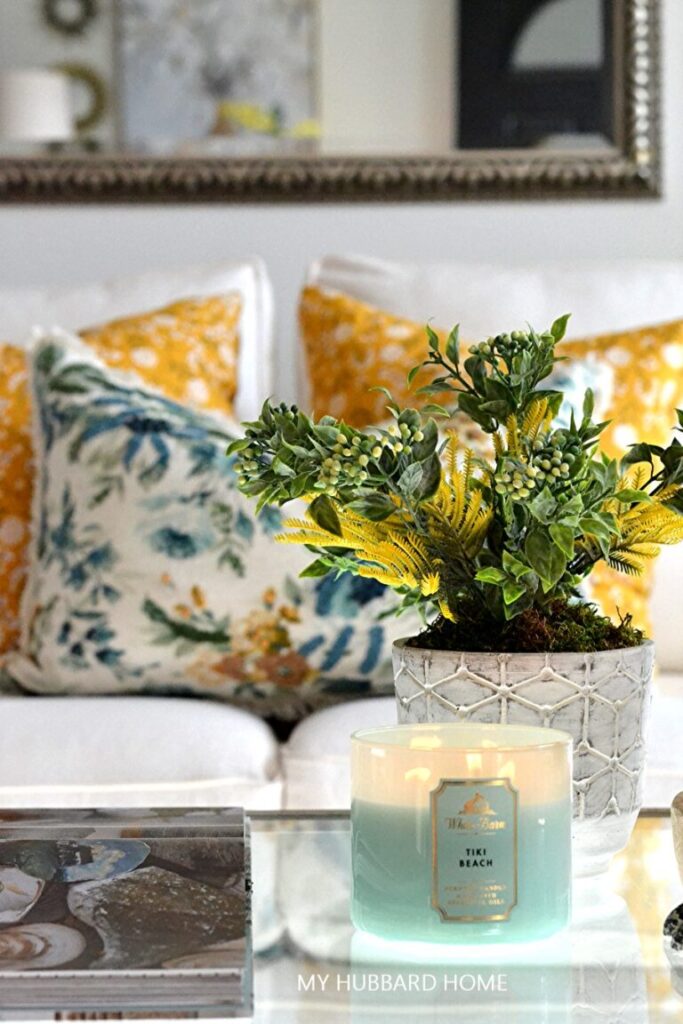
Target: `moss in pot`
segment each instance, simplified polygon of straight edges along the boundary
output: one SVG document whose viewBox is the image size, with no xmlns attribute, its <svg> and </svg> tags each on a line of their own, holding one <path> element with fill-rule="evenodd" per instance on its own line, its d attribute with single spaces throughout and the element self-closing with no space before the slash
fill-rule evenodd
<svg viewBox="0 0 683 1024">
<path fill-rule="evenodd" d="M 580 586 L 598 562 L 605 561 L 615 570 L 637 575 L 663 545 L 683 540 L 683 444 L 674 436 L 668 447 L 636 443 L 619 462 L 600 452 L 599 437 L 606 424 L 595 422 L 593 393 L 586 391 L 581 416 L 557 424 L 563 394 L 545 385 L 557 361 L 556 346 L 564 335 L 569 317 L 561 317 L 543 334 L 530 329 L 495 336 L 461 354 L 457 327 L 444 343 L 427 327 L 427 360 L 410 373 L 410 381 L 430 370 L 429 380 L 416 394 L 429 397 L 421 409 L 397 407 L 387 391 L 389 425 L 361 430 L 326 416 L 316 422 L 295 407 L 265 403 L 259 420 L 245 425 L 246 436 L 232 445 L 242 492 L 266 506 L 303 498 L 307 506 L 304 517 L 288 521 L 283 541 L 306 545 L 315 557 L 303 576 L 350 572 L 381 582 L 398 594 L 397 611 L 416 608 L 424 616 L 424 632 L 394 645 L 394 662 L 399 718 L 404 721 L 463 720 L 525 722 L 563 728 L 575 737 L 575 802 L 577 866 L 580 873 L 598 872 L 626 841 L 640 806 L 645 722 L 653 657 L 652 644 L 633 626 L 627 608 L 619 622 L 609 621 L 581 593 Z M 437 420 L 457 409 L 491 438 L 491 455 L 486 459 L 462 446 L 455 431 L 438 432 Z"/>
</svg>

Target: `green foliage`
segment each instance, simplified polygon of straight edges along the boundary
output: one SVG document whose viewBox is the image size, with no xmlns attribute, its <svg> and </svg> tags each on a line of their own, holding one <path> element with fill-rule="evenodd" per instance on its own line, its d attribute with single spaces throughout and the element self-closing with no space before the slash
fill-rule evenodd
<svg viewBox="0 0 683 1024">
<path fill-rule="evenodd" d="M 280 504 L 305 496 L 312 499 L 308 512 L 315 523 L 339 535 L 337 505 L 351 508 L 372 521 L 382 521 L 395 511 L 394 498 L 413 504 L 424 501 L 432 496 L 439 484 L 438 431 L 434 419 L 425 419 L 415 410 L 400 410 L 390 403 L 395 423 L 369 432 L 357 430 L 326 416 L 317 423 L 295 407 L 274 406 L 267 400 L 258 421 L 245 424 L 246 436 L 231 445 L 227 454 L 237 457 L 240 488 L 247 495 L 258 498 L 259 509 L 267 504 Z"/>
<path fill-rule="evenodd" d="M 490 461 L 458 449 L 457 440 L 440 440 L 435 418 L 445 410 L 432 404 L 421 411 L 399 408 L 386 391 L 389 425 L 360 431 L 328 416 L 316 422 L 294 407 L 265 403 L 259 420 L 246 424 L 246 436 L 232 445 L 242 492 L 258 499 L 259 506 L 302 498 L 308 503 L 307 516 L 292 523 L 298 531 L 283 538 L 306 544 L 316 556 L 306 575 L 352 572 L 380 580 L 399 592 L 404 607 L 422 607 L 427 618 L 440 611 L 439 621 L 462 622 L 467 609 L 478 608 L 502 639 L 513 623 L 545 620 L 554 608 L 582 607 L 577 588 L 600 559 L 625 572 L 638 572 L 663 544 L 683 540 L 683 444 L 675 438 L 667 448 L 641 443 L 632 447 L 620 464 L 599 452 L 599 437 L 606 424 L 594 422 L 594 395 L 587 390 L 580 419 L 572 416 L 568 427 L 556 425 L 563 394 L 544 385 L 558 359 L 555 348 L 566 331 L 568 317 L 562 316 L 543 334 L 530 329 L 494 336 L 462 353 L 457 326 L 442 345 L 438 335 L 427 327 L 427 360 L 408 375 L 411 384 L 426 367 L 432 376 L 417 394 L 436 395 L 477 423 L 492 440 Z M 572 619 L 586 627 L 591 615 Z M 679 429 L 683 429 L 683 412 L 678 413 Z"/>
</svg>

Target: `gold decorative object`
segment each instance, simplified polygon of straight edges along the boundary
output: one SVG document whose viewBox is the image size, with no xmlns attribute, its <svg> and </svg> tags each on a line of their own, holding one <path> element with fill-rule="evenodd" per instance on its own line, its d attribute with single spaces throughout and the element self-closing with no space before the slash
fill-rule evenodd
<svg viewBox="0 0 683 1024">
<path fill-rule="evenodd" d="M 79 134 L 93 129 L 100 123 L 108 108 L 108 92 L 106 83 L 96 70 L 85 64 L 71 62 L 60 64 L 57 69 L 64 73 L 74 82 L 82 86 L 88 95 L 88 106 L 85 112 L 78 117 L 75 126 Z"/>
</svg>

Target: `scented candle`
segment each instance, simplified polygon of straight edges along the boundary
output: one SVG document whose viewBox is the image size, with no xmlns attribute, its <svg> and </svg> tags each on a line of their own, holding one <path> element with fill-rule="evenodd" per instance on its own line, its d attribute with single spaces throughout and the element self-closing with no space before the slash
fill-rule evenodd
<svg viewBox="0 0 683 1024">
<path fill-rule="evenodd" d="M 352 916 L 355 927 L 386 939 L 450 943 L 520 942 L 552 935 L 569 922 L 571 893 L 571 736 L 560 731 L 526 726 L 475 724 L 419 724 L 362 731 L 352 736 L 352 825 L 353 881 Z"/>
</svg>

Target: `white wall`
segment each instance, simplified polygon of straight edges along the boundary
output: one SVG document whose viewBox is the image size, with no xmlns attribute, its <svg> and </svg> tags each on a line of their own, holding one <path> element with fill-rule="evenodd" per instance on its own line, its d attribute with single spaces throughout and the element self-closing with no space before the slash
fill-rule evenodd
<svg viewBox="0 0 683 1024">
<path fill-rule="evenodd" d="M 94 207 L 0 207 L 0 285 L 81 282 L 157 267 L 179 267 L 187 263 L 237 258 L 246 253 L 261 253 L 267 258 L 275 285 L 280 317 L 280 339 L 290 342 L 296 298 L 307 264 L 325 251 L 355 251 L 388 258 L 420 261 L 467 257 L 505 263 L 565 259 L 632 257 L 683 258 L 683 52 L 683 0 L 663 0 L 664 130 L 666 164 L 665 199 L 661 201 L 614 202 L 459 203 L 426 205 L 344 205 L 257 207 L 222 206 Z M 284 399 L 292 395 L 293 363 L 290 345 L 283 343 L 279 350 L 278 388 Z"/>
</svg>

